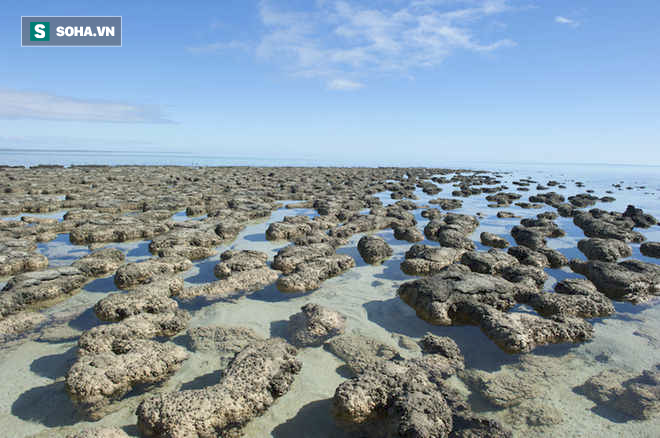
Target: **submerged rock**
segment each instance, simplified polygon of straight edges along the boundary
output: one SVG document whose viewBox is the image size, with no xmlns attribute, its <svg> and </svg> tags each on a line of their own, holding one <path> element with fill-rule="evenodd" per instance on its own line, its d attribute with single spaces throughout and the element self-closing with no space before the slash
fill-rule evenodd
<svg viewBox="0 0 660 438">
<path fill-rule="evenodd" d="M 88 429 L 71 434 L 67 435 L 67 438 L 130 438 L 122 429 L 118 428 L 96 428 L 94 429 Z"/>
<path fill-rule="evenodd" d="M 393 250 L 385 240 L 378 236 L 365 236 L 360 239 L 357 247 L 360 254 L 365 261 L 370 264 L 379 264 L 388 258 L 393 254 Z"/>
<path fill-rule="evenodd" d="M 32 330 L 46 322 L 48 318 L 44 314 L 40 313 L 26 311 L 8 316 L 4 319 L 0 319 L 0 344 L 3 344 L 22 335 Z"/>
<path fill-rule="evenodd" d="M 346 317 L 339 313 L 316 304 L 307 304 L 301 307 L 302 311 L 291 316 L 289 320 L 288 327 L 289 339 L 292 344 L 299 347 L 308 347 L 319 346 L 332 337 L 340 335 L 344 332 L 346 323 Z"/>
<path fill-rule="evenodd" d="M 296 349 L 280 339 L 270 339 L 251 344 L 238 353 L 223 374 L 218 384 L 199 390 L 189 390 L 159 395 L 144 400 L 137 409 L 138 427 L 143 435 L 149 437 L 174 438 L 180 437 L 193 438 L 220 436 L 240 436 L 240 431 L 245 424 L 253 418 L 263 414 L 276 400 L 288 391 L 296 375 L 300 371 L 301 365 L 296 359 Z"/>
<path fill-rule="evenodd" d="M 189 329 L 187 333 L 189 339 L 188 346 L 192 351 L 215 352 L 223 354 L 231 354 L 232 356 L 242 350 L 247 346 L 257 341 L 262 341 L 263 337 L 259 336 L 252 329 L 241 327 L 219 326 L 203 326 Z"/>
<path fill-rule="evenodd" d="M 660 366 L 656 366 L 656 370 L 646 370 L 637 376 L 617 370 L 606 370 L 590 378 L 582 385 L 575 389 L 600 406 L 605 406 L 621 412 L 635 419 L 644 420 L 656 417 L 660 414 Z"/>
</svg>

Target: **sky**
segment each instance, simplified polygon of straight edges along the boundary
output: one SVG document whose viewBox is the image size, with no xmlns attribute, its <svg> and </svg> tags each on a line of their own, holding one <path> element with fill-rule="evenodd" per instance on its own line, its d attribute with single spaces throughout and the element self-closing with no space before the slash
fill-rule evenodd
<svg viewBox="0 0 660 438">
<path fill-rule="evenodd" d="M 444 161 L 500 161 L 660 164 L 660 1 L 571 0 L 533 1 L 505 0 L 249 0 L 183 1 L 4 0 L 0 13 L 0 148 L 78 149 L 188 153 L 205 155 L 350 162 L 440 164 Z M 20 16 L 122 16 L 122 47 L 20 47 Z"/>
</svg>

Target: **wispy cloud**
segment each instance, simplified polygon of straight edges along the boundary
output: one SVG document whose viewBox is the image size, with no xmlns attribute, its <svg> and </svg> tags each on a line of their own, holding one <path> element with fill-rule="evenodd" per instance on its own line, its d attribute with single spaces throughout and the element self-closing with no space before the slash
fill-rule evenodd
<svg viewBox="0 0 660 438">
<path fill-rule="evenodd" d="M 219 52 L 227 50 L 251 50 L 251 47 L 248 43 L 239 41 L 230 41 L 228 42 L 219 42 L 211 43 L 204 45 L 193 47 L 187 47 L 186 50 L 191 53 L 210 53 Z"/>
<path fill-rule="evenodd" d="M 345 90 L 361 88 L 372 75 L 399 74 L 409 77 L 418 69 L 434 67 L 442 63 L 448 56 L 457 51 L 484 53 L 516 45 L 511 39 L 503 38 L 483 42 L 478 35 L 484 20 L 512 9 L 507 0 L 400 0 L 385 2 L 378 8 L 365 6 L 363 2 L 344 0 L 319 0 L 307 3 L 308 9 L 285 9 L 272 0 L 260 0 L 259 15 L 264 30 L 255 43 L 255 52 L 259 59 L 277 63 L 291 75 L 324 80 L 328 89 Z M 219 43 L 219 50 L 232 46 L 240 46 L 236 42 Z M 198 52 L 214 51 L 214 47 L 189 50 Z"/>
<path fill-rule="evenodd" d="M 45 92 L 23 91 L 8 89 L 0 89 L 0 119 L 36 119 L 66 121 L 104 122 L 129 123 L 174 123 L 165 117 L 160 106 L 156 105 L 144 105 L 92 99 L 83 99 L 65 96 L 60 96 Z"/>
<path fill-rule="evenodd" d="M 343 79 L 336 79 L 328 81 L 327 87 L 332 90 L 345 91 L 353 91 L 358 89 L 363 88 L 364 84 L 354 81 Z"/>
<path fill-rule="evenodd" d="M 577 27 L 580 23 L 578 21 L 561 16 L 556 16 L 555 18 L 555 22 L 561 24 L 568 25 L 573 27 Z"/>
</svg>

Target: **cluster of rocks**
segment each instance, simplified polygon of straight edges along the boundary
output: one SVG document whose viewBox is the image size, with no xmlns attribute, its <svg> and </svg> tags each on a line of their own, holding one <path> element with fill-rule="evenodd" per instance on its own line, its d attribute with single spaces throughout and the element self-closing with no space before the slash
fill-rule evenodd
<svg viewBox="0 0 660 438">
<path fill-rule="evenodd" d="M 60 267 L 21 273 L 9 279 L 0 292 L 0 338 L 6 342 L 26 335 L 44 324 L 49 318 L 37 311 L 55 304 L 78 292 L 87 283 L 97 277 L 105 276 L 113 273 L 123 264 L 125 257 L 123 253 L 117 249 L 107 248 L 95 251 L 74 261 L 71 266 Z"/>
<path fill-rule="evenodd" d="M 584 233 L 587 237 L 608 239 L 616 239 L 625 242 L 630 242 L 639 243 L 645 240 L 644 236 L 640 233 L 632 229 L 637 225 L 631 217 L 615 212 L 609 212 L 598 209 L 593 209 L 588 211 L 582 211 L 576 212 L 573 216 L 573 221 L 575 225 L 582 229 Z"/>
<path fill-rule="evenodd" d="M 114 404 L 139 385 L 143 388 L 163 382 L 179 369 L 188 356 L 186 350 L 171 342 L 155 340 L 173 336 L 186 329 L 189 318 L 188 313 L 179 309 L 177 302 L 170 297 L 180 295 L 183 290 L 183 281 L 175 275 L 186 267 L 190 260 L 182 258 L 162 258 L 124 265 L 117 270 L 114 282 L 120 287 L 133 289 L 126 292 L 113 293 L 102 299 L 93 307 L 98 319 L 114 323 L 94 327 L 84 332 L 78 340 L 78 358 L 66 375 L 66 389 L 70 397 L 84 416 L 94 420 L 100 419 L 114 409 Z"/>
<path fill-rule="evenodd" d="M 475 324 L 503 350 L 513 353 L 527 352 L 542 344 L 587 341 L 594 331 L 585 319 L 610 315 L 614 310 L 610 298 L 641 302 L 660 293 L 660 267 L 635 260 L 617 261 L 632 254 L 629 244 L 645 240 L 635 229 L 657 224 L 653 217 L 630 205 L 624 213 L 579 209 L 614 200 L 608 196 L 599 198 L 589 192 L 567 198 L 554 192 L 538 193 L 522 203 L 522 196 L 503 186 L 499 176 L 468 170 L 379 168 L 375 169 L 270 168 L 84 167 L 0 170 L 0 187 L 6 195 L 0 202 L 0 214 L 13 215 L 68 210 L 62 220 L 24 216 L 20 220 L 0 221 L 0 275 L 14 275 L 0 294 L 0 341 L 44 324 L 47 316 L 32 311 L 72 294 L 93 278 L 114 273 L 118 292 L 107 295 L 93 307 L 103 324 L 80 335 L 77 358 L 66 377 L 66 390 L 85 416 L 95 420 L 107 414 L 127 393 L 166 381 L 186 361 L 188 351 L 165 339 L 186 330 L 189 315 L 178 308 L 178 300 L 201 296 L 228 298 L 259 290 L 275 282 L 281 291 L 310 291 L 356 265 L 352 257 L 336 252 L 352 235 L 392 229 L 396 239 L 417 243 L 427 237 L 441 246 L 412 245 L 400 267 L 406 274 L 428 276 L 402 284 L 398 295 L 426 321 L 440 325 Z M 462 357 L 454 341 L 429 335 L 420 342 L 424 356 L 407 360 L 395 349 L 366 338 L 344 335 L 346 318 L 335 311 L 309 303 L 288 319 L 286 340 L 262 338 L 249 329 L 233 327 L 200 327 L 188 330 L 190 350 L 218 353 L 226 367 L 217 383 L 202 389 L 162 394 L 143 400 L 137 412 L 139 429 L 144 436 L 175 437 L 239 436 L 245 423 L 264 412 L 289 389 L 301 366 L 296 348 L 324 346 L 345 361 L 355 376 L 339 386 L 333 398 L 333 412 L 341 424 L 373 436 L 510 437 L 498 423 L 476 416 L 447 380 L 456 374 L 498 407 L 516 407 L 527 422 L 552 422 L 553 415 L 526 401 L 517 404 L 515 391 L 493 395 L 498 385 L 478 373 L 465 371 Z M 540 290 L 548 277 L 543 268 L 559 268 L 569 263 L 563 255 L 547 246 L 547 239 L 563 236 L 553 212 L 522 220 L 511 233 L 518 246 L 510 247 L 506 238 L 482 232 L 482 244 L 506 250 L 476 251 L 470 236 L 480 225 L 476 217 L 428 208 L 421 215 L 430 220 L 422 233 L 415 227 L 416 189 L 433 196 L 442 190 L 436 184 L 454 184 L 453 198 L 439 198 L 429 201 L 444 210 L 462 208 L 462 198 L 485 193 L 491 207 L 539 208 L 545 203 L 572 220 L 589 237 L 577 244 L 589 261 L 571 261 L 571 268 L 588 279 L 569 279 L 556 283 L 554 293 Z M 191 261 L 215 256 L 217 246 L 235 239 L 250 221 L 267 218 L 283 199 L 298 200 L 286 208 L 312 208 L 319 216 L 291 216 L 269 225 L 265 238 L 292 242 L 277 253 L 270 268 L 267 254 L 256 251 L 225 251 L 214 271 L 218 281 L 186 288 L 178 275 L 192 267 Z M 585 384 L 594 400 L 642 419 L 657 411 L 657 371 L 605 385 L 595 378 Z M 36 242 L 49 241 L 66 232 L 71 242 L 95 249 L 106 243 L 148 239 L 153 259 L 125 265 L 123 252 L 105 247 L 77 260 L 69 267 L 48 269 L 48 259 L 36 252 Z M 378 236 L 365 236 L 357 243 L 359 253 L 367 263 L 379 264 L 392 255 L 392 248 Z M 516 192 L 566 187 L 555 180 L 542 185 L 529 178 L 512 182 Z M 78 433 L 74 437 L 124 437 L 120 429 L 95 429 Z M 657 241 L 641 244 L 641 254 L 657 258 L 660 252 Z M 397 202 L 387 206 L 375 195 L 387 189 Z M 177 221 L 174 213 L 184 210 L 194 220 Z M 530 306 L 536 313 L 519 311 L 520 305 Z M 497 217 L 516 217 L 500 210 Z"/>
<path fill-rule="evenodd" d="M 219 280 L 185 288 L 178 296 L 183 299 L 189 299 L 201 296 L 214 299 L 221 298 L 234 298 L 252 292 L 258 291 L 271 284 L 275 283 L 279 276 L 278 272 L 268 266 L 268 255 L 262 252 L 249 250 L 229 250 L 222 253 L 220 262 L 214 268 L 215 275 Z"/>
<path fill-rule="evenodd" d="M 423 357 L 405 360 L 395 349 L 369 338 L 358 336 L 343 336 L 333 339 L 326 344 L 326 348 L 345 362 L 355 376 L 338 386 L 332 400 L 333 413 L 339 424 L 364 436 L 383 437 L 409 437 L 413 436 L 440 437 L 455 437 L 486 436 L 499 438 L 510 437 L 510 433 L 497 422 L 480 417 L 471 411 L 465 398 L 449 384 L 447 379 L 464 369 L 463 358 L 457 346 L 451 339 L 428 335 L 420 343 L 424 353 Z"/>
<path fill-rule="evenodd" d="M 471 261 L 467 259 L 461 261 L 470 265 L 450 264 L 432 276 L 404 283 L 397 290 L 402 300 L 412 307 L 420 318 L 437 325 L 476 325 L 503 350 L 512 353 L 529 352 L 538 346 L 552 343 L 581 342 L 591 339 L 593 332 L 592 324 L 580 318 L 598 316 L 611 313 L 614 309 L 602 300 L 600 294 L 585 292 L 572 287 L 558 288 L 562 293 L 551 294 L 538 289 L 538 281 L 521 272 L 510 274 L 512 266 L 507 254 L 491 250 L 490 257 Z M 532 305 L 540 314 L 510 312 L 514 307 L 520 303 Z M 510 279 L 487 273 L 475 272 L 470 269 L 498 272 Z"/>
<path fill-rule="evenodd" d="M 338 275 L 355 266 L 355 260 L 348 255 L 336 253 L 336 248 L 329 243 L 314 243 L 307 245 L 292 245 L 284 248 L 277 253 L 271 266 L 284 274 L 277 281 L 277 286 L 280 291 L 287 292 L 302 292 L 317 289 L 323 281 Z"/>
<path fill-rule="evenodd" d="M 521 224 L 513 227 L 511 231 L 511 235 L 519 246 L 509 248 L 508 253 L 518 259 L 522 264 L 541 268 L 550 267 L 556 269 L 568 265 L 568 259 L 558 251 L 547 246 L 547 238 L 563 237 L 565 233 L 554 221 L 557 217 L 556 213 L 547 212 L 539 214 L 536 218 L 526 218 L 521 220 Z"/>
<path fill-rule="evenodd" d="M 41 270 L 47 268 L 48 264 L 48 259 L 44 256 L 36 252 L 37 245 L 34 240 L 9 238 L 0 242 L 0 276 L 6 276 L 15 275 L 20 273 Z"/>
<path fill-rule="evenodd" d="M 473 241 L 468 236 L 478 227 L 479 222 L 476 217 L 468 215 L 451 213 L 449 213 L 439 218 L 435 218 L 428 223 L 424 229 L 425 236 L 430 240 L 437 241 L 441 246 L 459 249 L 471 250 L 475 248 Z"/>
</svg>

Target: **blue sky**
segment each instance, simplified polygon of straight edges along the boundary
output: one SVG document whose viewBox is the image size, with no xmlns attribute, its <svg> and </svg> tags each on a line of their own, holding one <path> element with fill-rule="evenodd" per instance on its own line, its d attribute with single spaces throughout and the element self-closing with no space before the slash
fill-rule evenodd
<svg viewBox="0 0 660 438">
<path fill-rule="evenodd" d="M 0 12 L 0 148 L 29 148 L 176 151 L 223 156 L 244 156 L 414 164 L 441 164 L 443 160 L 586 162 L 660 164 L 660 2 L 641 0 L 636 1 L 400 0 L 366 1 L 349 0 L 131 1 L 5 1 Z M 20 19 L 21 15 L 123 15 L 123 48 L 20 48 Z"/>
</svg>

